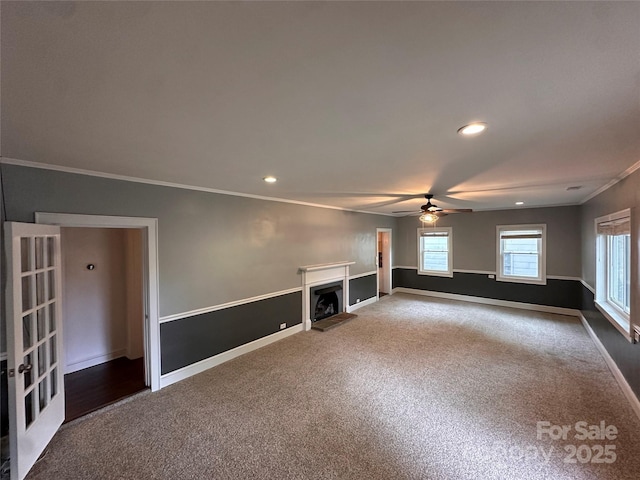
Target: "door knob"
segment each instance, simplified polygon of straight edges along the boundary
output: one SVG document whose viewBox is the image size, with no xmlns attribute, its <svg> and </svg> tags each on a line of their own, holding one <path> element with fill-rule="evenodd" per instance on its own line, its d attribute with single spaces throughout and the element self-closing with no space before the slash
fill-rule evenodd
<svg viewBox="0 0 640 480">
<path fill-rule="evenodd" d="M 27 365 L 21 364 L 18 368 L 18 372 L 20 373 L 27 372 L 31 371 L 32 367 L 32 365 L 28 364 Z"/>
</svg>

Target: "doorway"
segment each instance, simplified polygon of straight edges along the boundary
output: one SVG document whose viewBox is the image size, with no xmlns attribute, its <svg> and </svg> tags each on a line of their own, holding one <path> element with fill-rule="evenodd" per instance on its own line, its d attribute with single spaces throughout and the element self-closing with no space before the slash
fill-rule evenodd
<svg viewBox="0 0 640 480">
<path fill-rule="evenodd" d="M 157 231 L 157 218 L 102 216 L 94 215 L 47 213 L 36 212 L 35 219 L 38 224 L 58 225 L 62 228 L 133 229 L 140 233 L 140 251 L 142 268 L 141 279 L 143 322 L 142 334 L 143 342 L 143 349 L 144 385 L 154 391 L 160 390 L 160 362 L 159 311 Z M 85 268 L 92 262 L 85 262 Z"/>
<path fill-rule="evenodd" d="M 142 239 L 142 230 L 138 228 L 61 227 L 61 240 L 63 300 L 63 339 L 65 406 L 65 422 L 71 421 L 145 389 L 144 354 L 143 333 L 144 329 Z"/>
<path fill-rule="evenodd" d="M 12 476 L 24 478 L 60 427 L 65 417 L 64 359 L 63 304 L 64 285 L 62 281 L 61 228 L 69 227 L 116 228 L 138 228 L 141 234 L 143 329 L 143 350 L 144 384 L 154 391 L 160 390 L 160 346 L 158 272 L 158 220 L 154 218 L 100 216 L 35 212 L 35 223 L 5 222 L 4 227 L 8 278 L 6 284 L 7 351 L 8 361 L 10 463 Z M 89 270 L 97 265 L 86 263 Z"/>
<path fill-rule="evenodd" d="M 377 288 L 378 298 L 390 294 L 392 289 L 392 269 L 391 265 L 392 251 L 392 230 L 387 228 L 377 228 Z"/>
</svg>

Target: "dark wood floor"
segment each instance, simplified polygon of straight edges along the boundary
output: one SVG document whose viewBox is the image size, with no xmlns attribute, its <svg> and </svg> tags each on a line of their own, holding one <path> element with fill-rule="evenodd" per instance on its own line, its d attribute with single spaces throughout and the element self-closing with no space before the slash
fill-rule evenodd
<svg viewBox="0 0 640 480">
<path fill-rule="evenodd" d="M 102 364 L 65 375 L 65 398 L 66 408 L 65 423 L 80 417 L 147 388 L 144 382 L 144 358 L 133 360 L 122 357 Z"/>
</svg>

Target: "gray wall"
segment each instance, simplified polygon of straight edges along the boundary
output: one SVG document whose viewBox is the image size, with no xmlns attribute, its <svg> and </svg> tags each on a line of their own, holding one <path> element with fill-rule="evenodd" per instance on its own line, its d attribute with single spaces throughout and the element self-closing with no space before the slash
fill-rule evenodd
<svg viewBox="0 0 640 480">
<path fill-rule="evenodd" d="M 160 313 L 164 316 L 301 286 L 298 266 L 347 260 L 357 262 L 351 268 L 351 275 L 375 270 L 376 227 L 395 228 L 396 219 L 388 216 L 366 214 L 203 192 L 2 164 L 8 221 L 33 222 L 35 211 L 124 216 L 154 217 L 159 219 Z"/>
<path fill-rule="evenodd" d="M 633 209 L 632 214 L 637 220 L 638 214 L 637 210 L 640 205 L 640 170 L 622 180 L 587 202 L 581 207 L 582 251 L 582 279 L 591 286 L 595 287 L 595 263 L 596 259 L 595 240 L 595 227 L 594 222 L 595 218 L 629 208 Z"/>
<path fill-rule="evenodd" d="M 547 275 L 581 277 L 580 236 L 580 207 L 575 206 L 564 207 L 516 209 L 496 211 L 485 211 L 463 214 L 452 214 L 438 220 L 438 226 L 453 227 L 453 269 L 496 271 L 496 225 L 523 224 L 534 224 L 543 223 L 547 225 Z M 398 223 L 397 242 L 395 246 L 396 256 L 395 265 L 410 266 L 417 266 L 417 229 L 422 225 L 415 216 L 401 218 Z"/>
</svg>

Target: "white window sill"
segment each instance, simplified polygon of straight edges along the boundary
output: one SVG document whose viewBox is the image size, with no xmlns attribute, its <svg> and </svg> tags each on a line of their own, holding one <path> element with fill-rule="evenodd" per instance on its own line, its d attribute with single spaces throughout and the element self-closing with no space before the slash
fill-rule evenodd
<svg viewBox="0 0 640 480">
<path fill-rule="evenodd" d="M 546 278 L 541 279 L 524 277 L 520 277 L 502 276 L 496 275 L 496 281 L 516 283 L 530 284 L 541 285 L 547 285 Z"/>
<path fill-rule="evenodd" d="M 595 304 L 598 309 L 610 322 L 627 340 L 632 341 L 632 337 L 630 331 L 630 324 L 629 320 L 622 315 L 614 308 L 605 302 L 595 301 Z"/>
</svg>

